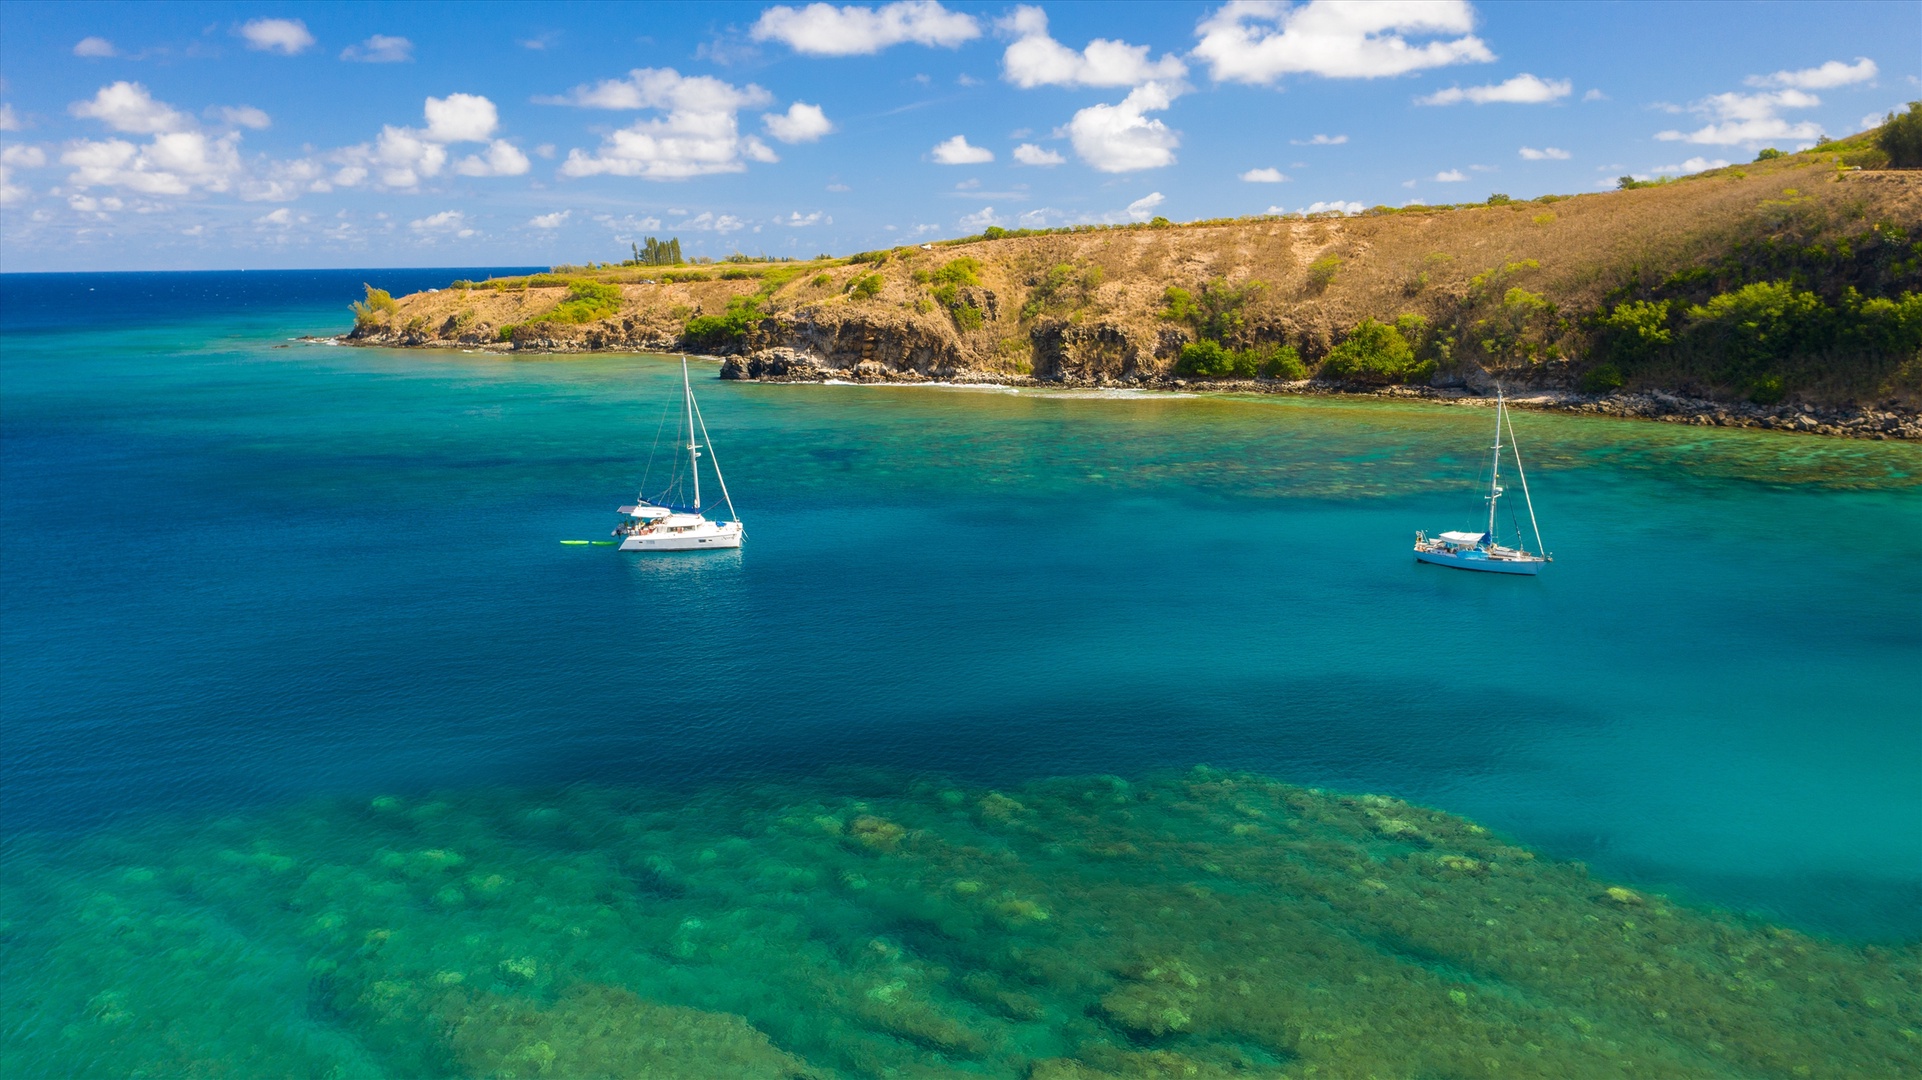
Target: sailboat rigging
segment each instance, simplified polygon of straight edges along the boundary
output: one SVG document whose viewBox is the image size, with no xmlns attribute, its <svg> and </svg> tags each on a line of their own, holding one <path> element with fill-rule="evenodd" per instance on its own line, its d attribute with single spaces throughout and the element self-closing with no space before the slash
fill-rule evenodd
<svg viewBox="0 0 1922 1080">
<path fill-rule="evenodd" d="M 1536 576 L 1544 564 L 1553 560 L 1545 551 L 1505 398 L 1498 386 L 1495 438 L 1492 449 L 1490 487 L 1485 499 L 1489 511 L 1485 532 L 1447 531 L 1432 537 L 1417 531 L 1414 552 L 1417 561 L 1469 570 Z M 1502 438 L 1505 428 L 1536 544 L 1536 551 L 1526 549 L 1525 539 L 1518 535 L 1514 546 L 1503 546 L 1497 540 L 1497 503 L 1506 490 L 1501 486 Z"/>
<path fill-rule="evenodd" d="M 619 507 L 619 512 L 628 519 L 612 532 L 621 539 L 620 551 L 693 550 L 741 547 L 745 530 L 735 511 L 691 386 L 687 360 L 683 357 L 683 414 L 681 428 L 684 433 L 692 500 L 691 506 L 675 507 L 672 499 L 679 485 L 671 481 L 668 490 L 651 501 L 644 491 L 636 505 Z M 720 521 L 709 518 L 702 508 L 700 464 L 703 455 L 710 461 L 728 516 Z"/>
</svg>

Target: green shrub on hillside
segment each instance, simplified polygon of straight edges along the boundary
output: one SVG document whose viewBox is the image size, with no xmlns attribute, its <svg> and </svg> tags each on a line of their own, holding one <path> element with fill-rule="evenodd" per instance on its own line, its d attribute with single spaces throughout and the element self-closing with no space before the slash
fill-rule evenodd
<svg viewBox="0 0 1922 1080">
<path fill-rule="evenodd" d="M 1308 287 L 1312 292 L 1319 293 L 1325 290 L 1333 281 L 1339 272 L 1342 261 L 1337 255 L 1330 254 L 1313 261 L 1309 266 L 1307 272 Z"/>
<path fill-rule="evenodd" d="M 564 323 L 579 324 L 597 321 L 619 313 L 622 297 L 619 285 L 605 284 L 582 279 L 568 282 L 569 292 L 562 302 L 543 318 Z"/>
<path fill-rule="evenodd" d="M 1519 287 L 1509 287 L 1490 314 L 1473 323 L 1474 341 L 1488 357 L 1504 362 L 1523 360 L 1533 363 L 1560 357 L 1559 339 L 1568 327 L 1566 320 L 1560 319 L 1555 305 L 1541 295 Z"/>
<path fill-rule="evenodd" d="M 1686 312 L 1689 336 L 1722 356 L 1739 375 L 1754 372 L 1774 361 L 1799 353 L 1819 351 L 1829 333 L 1830 311 L 1819 296 L 1785 282 L 1760 282 L 1712 298 L 1705 304 L 1690 307 Z"/>
<path fill-rule="evenodd" d="M 390 318 L 398 311 L 398 305 L 388 291 L 364 284 L 365 300 L 353 302 L 350 306 L 355 315 L 356 328 L 362 328 L 386 322 Z"/>
<path fill-rule="evenodd" d="M 1250 280 L 1238 286 L 1230 286 L 1222 279 L 1215 279 L 1204 284 L 1197 294 L 1173 285 L 1164 291 L 1164 307 L 1159 315 L 1166 320 L 1188 323 L 1202 339 L 1220 342 L 1245 339 L 1247 327 L 1246 307 L 1266 288 L 1263 282 Z"/>
<path fill-rule="evenodd" d="M 1673 333 L 1669 326 L 1671 303 L 1666 300 L 1651 301 L 1626 301 L 1618 304 L 1610 311 L 1596 320 L 1604 349 L 1614 359 L 1627 365 L 1636 362 L 1673 343 Z"/>
<path fill-rule="evenodd" d="M 737 296 L 730 300 L 724 314 L 716 316 L 697 316 L 688 320 L 683 329 L 682 338 L 689 346 L 701 349 L 717 350 L 741 344 L 760 317 L 759 298 L 750 296 Z"/>
<path fill-rule="evenodd" d="M 1434 374 L 1437 364 L 1432 360 L 1418 360 L 1413 347 L 1398 327 L 1365 317 L 1329 354 L 1321 369 L 1323 375 L 1350 381 L 1378 384 L 1406 383 L 1425 380 Z"/>
<path fill-rule="evenodd" d="M 1907 111 L 1900 114 L 1889 112 L 1884 125 L 1875 135 L 1876 147 L 1887 155 L 1890 168 L 1922 168 L 1922 101 L 1909 103 Z"/>
<path fill-rule="evenodd" d="M 885 280 L 883 276 L 877 273 L 864 275 L 854 279 L 848 287 L 848 294 L 855 299 L 870 299 L 879 295 L 885 284 Z"/>
<path fill-rule="evenodd" d="M 1580 387 L 1584 392 L 1594 394 L 1606 394 L 1625 386 L 1626 379 L 1621 369 L 1613 363 L 1604 362 L 1591 369 L 1582 376 Z"/>
<path fill-rule="evenodd" d="M 983 264 L 971 257 L 960 257 L 946 263 L 931 275 L 932 280 L 938 283 L 962 286 L 981 286 L 980 272 Z"/>
<path fill-rule="evenodd" d="M 986 313 L 977 307 L 969 295 L 964 295 L 962 289 L 981 286 L 982 263 L 971 257 L 961 257 L 948 262 L 933 272 L 916 271 L 915 280 L 921 283 L 933 283 L 931 294 L 934 300 L 947 310 L 957 328 L 964 332 L 976 330 L 986 324 Z"/>
<path fill-rule="evenodd" d="M 1195 312 L 1193 296 L 1189 290 L 1175 286 L 1169 286 L 1164 290 L 1163 301 L 1163 310 L 1159 313 L 1161 318 L 1178 322 L 1188 322 L 1193 319 Z"/>
<path fill-rule="evenodd" d="M 1076 267 L 1068 262 L 1052 265 L 1038 280 L 1031 280 L 1032 288 L 1021 312 L 1021 319 L 1030 320 L 1051 308 L 1083 306 L 1089 302 L 1104 276 L 1100 266 L 1089 267 L 1077 273 Z"/>
<path fill-rule="evenodd" d="M 1306 370 L 1294 346 L 1283 344 L 1232 350 L 1215 341 L 1205 339 L 1182 346 L 1174 371 L 1183 376 L 1210 377 L 1268 378 L 1294 380 L 1306 378 Z"/>
<path fill-rule="evenodd" d="M 1902 365 L 1922 358 L 1922 292 L 1906 288 L 1890 296 L 1869 296 L 1851 284 L 1826 297 L 1815 288 L 1845 274 L 1882 287 L 1912 278 L 1907 233 L 1880 223 L 1864 235 L 1788 248 L 1770 241 L 1751 246 L 1743 266 L 1699 267 L 1669 275 L 1655 288 L 1693 298 L 1624 299 L 1591 320 L 1600 364 L 1584 376 L 1583 388 L 1595 393 L 1615 388 L 1638 374 L 1674 386 L 1677 379 L 1746 395 L 1758 403 L 1773 404 L 1796 392 L 1841 377 L 1868 393 Z M 1772 268 L 1785 276 L 1718 287 L 1719 282 Z"/>
</svg>

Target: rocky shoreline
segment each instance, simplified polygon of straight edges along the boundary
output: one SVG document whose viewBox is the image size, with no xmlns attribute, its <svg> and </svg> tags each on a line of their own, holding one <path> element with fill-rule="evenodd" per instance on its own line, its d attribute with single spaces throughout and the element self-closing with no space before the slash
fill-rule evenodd
<svg viewBox="0 0 1922 1080">
<path fill-rule="evenodd" d="M 1493 386 L 1484 379 L 1429 386 L 1376 386 L 1327 380 L 1193 379 L 1154 374 L 1082 377 L 1060 371 L 1047 378 L 965 369 L 928 374 L 867 359 L 847 367 L 826 367 L 807 352 L 779 345 L 745 355 L 701 356 L 721 364 L 720 378 L 729 380 L 818 384 L 830 382 L 981 385 L 1044 389 L 1125 389 L 1151 391 L 1286 394 L 1415 399 L 1473 406 L 1491 397 Z M 1657 390 L 1592 395 L 1564 389 L 1523 386 L 1514 388 L 1509 403 L 1520 408 L 1713 427 L 1747 428 L 1857 439 L 1922 441 L 1922 413 L 1890 405 L 1831 407 L 1789 402 L 1766 407 L 1749 402 L 1725 402 Z M 311 342 L 376 347 L 435 348 L 519 354 L 566 355 L 624 348 L 650 352 L 687 352 L 672 335 L 643 340 L 636 336 L 619 341 L 567 340 L 496 343 L 385 333 L 302 339 Z"/>
<path fill-rule="evenodd" d="M 823 368 L 805 353 L 779 347 L 746 356 L 721 357 L 721 379 L 795 383 L 851 382 L 997 385 L 1052 389 L 1129 389 L 1155 391 L 1329 395 L 1428 400 L 1446 403 L 1478 404 L 1490 398 L 1493 387 L 1458 385 L 1381 387 L 1325 380 L 1200 379 L 1160 376 L 1091 379 L 1066 376 L 1046 379 L 981 372 L 960 372 L 939 377 L 899 371 L 869 360 L 849 368 Z M 1714 427 L 1750 428 L 1872 440 L 1922 440 L 1922 414 L 1890 407 L 1820 407 L 1798 403 L 1763 406 L 1747 402 L 1720 402 L 1657 390 L 1596 395 L 1564 390 L 1521 387 L 1508 400 L 1514 407 Z"/>
</svg>

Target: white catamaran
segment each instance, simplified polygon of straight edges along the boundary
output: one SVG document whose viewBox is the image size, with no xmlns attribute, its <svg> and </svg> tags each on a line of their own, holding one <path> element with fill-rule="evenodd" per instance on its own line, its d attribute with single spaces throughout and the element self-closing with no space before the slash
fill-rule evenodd
<svg viewBox="0 0 1922 1080">
<path fill-rule="evenodd" d="M 1512 426 L 1501 391 L 1498 386 L 1497 418 L 1489 494 L 1484 497 L 1488 507 L 1488 524 L 1485 532 L 1446 531 L 1431 538 L 1417 531 L 1414 552 L 1418 561 L 1469 570 L 1513 574 L 1536 575 L 1545 563 L 1553 560 L 1544 551 Z M 1516 470 L 1537 544 L 1537 552 L 1528 551 L 1517 527 L 1516 545 L 1511 547 L 1501 545 L 1496 537 L 1497 503 L 1504 492 L 1500 482 L 1502 439 L 1504 425 L 1507 430 Z"/>
<path fill-rule="evenodd" d="M 692 506 L 675 509 L 671 497 L 678 489 L 679 469 L 658 501 L 649 501 L 644 491 L 637 505 L 620 507 L 618 511 L 629 519 L 615 529 L 613 535 L 621 538 L 619 551 L 653 551 L 740 548 L 745 531 L 733 507 L 692 391 L 685 356 L 683 360 L 684 405 L 681 428 L 685 432 L 688 472 L 692 490 Z M 712 520 L 702 512 L 699 462 L 706 448 L 727 510 L 728 519 Z"/>
</svg>

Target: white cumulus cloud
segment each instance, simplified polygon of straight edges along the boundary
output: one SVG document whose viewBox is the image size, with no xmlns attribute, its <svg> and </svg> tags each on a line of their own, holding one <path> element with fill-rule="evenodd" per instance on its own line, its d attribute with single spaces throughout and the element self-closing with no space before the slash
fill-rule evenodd
<svg viewBox="0 0 1922 1080">
<path fill-rule="evenodd" d="M 1539 149 L 1523 146 L 1519 151 L 1519 156 L 1526 160 L 1569 160 L 1572 155 L 1567 151 L 1559 148 L 1549 147 Z"/>
<path fill-rule="evenodd" d="M 118 55 L 118 49 L 107 39 L 96 36 L 88 36 L 76 43 L 72 50 L 73 56 L 89 58 L 110 58 Z"/>
<path fill-rule="evenodd" d="M 711 212 L 703 212 L 692 217 L 672 224 L 670 228 L 677 230 L 712 231 L 723 235 L 745 228 L 748 224 L 744 219 L 731 215 L 723 214 L 717 215 Z"/>
<path fill-rule="evenodd" d="M 430 97 L 425 100 L 424 113 L 428 126 L 425 137 L 433 141 L 447 143 L 484 141 L 491 137 L 498 125 L 498 113 L 495 105 L 487 97 L 462 93 L 452 93 L 445 99 Z"/>
<path fill-rule="evenodd" d="M 1451 87 L 1416 99 L 1416 103 L 1422 105 L 1448 105 L 1469 102 L 1478 105 L 1492 103 L 1536 104 L 1551 102 L 1568 96 L 1572 91 L 1572 82 L 1568 80 L 1544 80 L 1528 73 L 1523 73 L 1501 83 L 1467 88 Z"/>
<path fill-rule="evenodd" d="M 492 140 L 484 152 L 467 156 L 455 164 L 454 171 L 461 175 L 473 177 L 508 176 L 523 175 L 530 170 L 531 164 L 526 155 L 512 144 L 504 140 Z"/>
<path fill-rule="evenodd" d="M 1291 179 L 1278 169 L 1270 167 L 1252 169 L 1240 174 L 1239 178 L 1244 182 L 1259 183 L 1279 183 Z"/>
<path fill-rule="evenodd" d="M 1467 179 L 1466 175 L 1462 171 L 1455 169 L 1451 169 L 1437 173 L 1432 179 L 1439 182 L 1461 182 Z"/>
<path fill-rule="evenodd" d="M 470 227 L 463 212 L 455 210 L 446 210 L 409 222 L 409 227 L 418 234 L 425 236 L 442 235 L 451 235 L 461 238 L 469 237 L 475 235 L 475 230 Z"/>
<path fill-rule="evenodd" d="M 240 182 L 239 189 L 241 198 L 246 201 L 288 201 L 298 198 L 301 193 L 331 191 L 334 185 L 330 179 L 326 164 L 311 158 L 266 163 L 265 167 Z"/>
<path fill-rule="evenodd" d="M 1345 134 L 1331 136 L 1324 134 L 1317 134 L 1307 140 L 1290 140 L 1291 144 L 1300 146 L 1313 145 L 1317 146 L 1330 145 L 1341 145 L 1349 142 L 1349 136 Z"/>
<path fill-rule="evenodd" d="M 25 200 L 31 196 L 32 192 L 30 188 L 12 182 L 11 168 L 0 164 L 0 206 L 14 205 Z"/>
<path fill-rule="evenodd" d="M 986 206 L 980 211 L 966 215 L 958 219 L 958 224 L 964 229 L 971 230 L 982 229 L 992 225 L 999 225 L 1002 220 L 995 212 L 993 206 Z"/>
<path fill-rule="evenodd" d="M 1153 62 L 1149 58 L 1150 47 L 1130 45 L 1120 41 L 1097 38 L 1079 53 L 1053 39 L 1048 32 L 1048 19 L 1043 9 L 1022 4 L 997 25 L 1016 39 L 1003 54 L 1003 77 L 1009 82 L 1026 89 L 1045 85 L 1115 87 L 1134 86 L 1153 80 L 1173 81 L 1184 77 L 1188 68 L 1176 57 L 1168 54 Z"/>
<path fill-rule="evenodd" d="M 7 146 L 0 150 L 0 165 L 21 168 L 37 168 L 44 167 L 48 161 L 46 155 L 40 147 L 16 144 Z"/>
<path fill-rule="evenodd" d="M 1363 203 L 1356 201 L 1336 201 L 1317 201 L 1297 211 L 1304 214 L 1314 214 L 1328 212 L 1337 212 L 1347 215 L 1359 214 L 1367 208 Z M 1271 207 L 1269 213 L 1278 213 L 1278 208 Z"/>
<path fill-rule="evenodd" d="M 815 141 L 834 131 L 834 126 L 826 117 L 822 107 L 795 101 L 784 114 L 773 113 L 763 114 L 764 127 L 772 137 L 785 143 L 794 144 Z"/>
<path fill-rule="evenodd" d="M 537 216 L 529 220 L 528 225 L 534 228 L 549 230 L 560 228 L 571 216 L 571 210 L 564 210 Z"/>
<path fill-rule="evenodd" d="M 68 111 L 74 116 L 99 120 L 117 131 L 135 134 L 149 134 L 187 130 L 194 125 L 190 117 L 152 98 L 145 85 L 127 81 L 119 81 L 100 89 L 91 100 L 71 104 Z"/>
<path fill-rule="evenodd" d="M 1020 165 L 1044 167 L 1058 166 L 1065 163 L 1065 157 L 1058 152 L 1032 143 L 1025 143 L 1017 146 L 1012 155 L 1015 162 Z"/>
<path fill-rule="evenodd" d="M 222 106 L 211 109 L 209 113 L 229 125 L 263 131 L 271 126 L 271 118 L 265 111 L 253 106 L 241 105 L 239 106 Z"/>
<path fill-rule="evenodd" d="M 1376 78 L 1468 62 L 1491 62 L 1495 55 L 1472 33 L 1475 12 L 1465 0 L 1365 3 L 1323 0 L 1292 6 L 1272 0 L 1233 0 L 1200 22 L 1200 40 L 1193 54 L 1209 63 L 1213 79 L 1265 85 L 1287 74 L 1309 74 L 1335 78 Z M 1408 38 L 1444 36 L 1443 40 L 1412 44 Z"/>
<path fill-rule="evenodd" d="M 406 37 L 374 34 L 365 41 L 356 45 L 350 45 L 341 52 L 340 60 L 372 63 L 387 63 L 408 62 L 413 60 L 413 43 Z"/>
<path fill-rule="evenodd" d="M 677 180 L 703 175 L 744 171 L 749 161 L 771 163 L 779 159 L 759 138 L 740 134 L 738 116 L 740 109 L 772 103 L 771 95 L 756 84 L 739 87 L 709 76 L 684 77 L 672 69 L 636 69 L 625 78 L 577 88 L 564 97 L 536 99 L 546 103 L 619 110 L 652 109 L 662 114 L 608 134 L 595 154 L 573 148 L 560 169 L 566 176 L 614 175 L 656 180 Z"/>
<path fill-rule="evenodd" d="M 1731 163 L 1723 158 L 1711 159 L 1698 156 L 1689 159 L 1681 164 L 1660 166 L 1650 170 L 1654 174 L 1691 174 L 1711 169 L 1727 167 Z"/>
<path fill-rule="evenodd" d="M 1138 222 L 1147 222 L 1153 215 L 1153 210 L 1165 201 L 1164 196 L 1159 192 L 1154 192 L 1128 203 L 1126 212 L 1131 219 Z"/>
<path fill-rule="evenodd" d="M 1762 76 L 1752 76 L 1745 80 L 1746 84 L 1755 87 L 1783 87 L 1804 90 L 1829 89 L 1872 80 L 1879 72 L 1878 66 L 1868 58 L 1858 57 L 1854 65 L 1832 60 L 1815 67 L 1793 71 L 1785 70 Z"/>
<path fill-rule="evenodd" d="M 255 224 L 283 227 L 289 227 L 295 222 L 292 213 L 288 208 L 282 207 L 253 220 Z"/>
<path fill-rule="evenodd" d="M 994 161 L 994 154 L 988 149 L 969 144 L 964 135 L 956 135 L 935 146 L 931 152 L 932 159 L 937 163 L 948 165 L 961 165 L 986 163 Z"/>
<path fill-rule="evenodd" d="M 1080 159 L 1098 171 L 1116 173 L 1163 167 L 1174 163 L 1180 136 L 1158 119 L 1147 117 L 1146 112 L 1167 110 L 1178 90 L 1152 81 L 1134 89 L 1121 103 L 1090 106 L 1077 112 L 1065 129 Z"/>
<path fill-rule="evenodd" d="M 423 179 L 438 176 L 450 159 L 448 143 L 488 142 L 488 149 L 457 161 L 454 170 L 462 175 L 481 177 L 525 174 L 531 166 L 525 155 L 508 141 L 491 138 L 498 125 L 498 109 L 487 97 L 456 92 L 444 98 L 426 97 L 423 107 L 425 130 L 387 124 L 373 143 L 348 147 L 334 153 L 331 160 L 342 167 L 329 181 L 333 186 L 354 187 L 371 176 L 382 187 L 405 190 L 417 187 Z"/>
<path fill-rule="evenodd" d="M 824 212 L 816 211 L 803 215 L 798 211 L 794 211 L 785 219 L 775 218 L 775 224 L 798 228 L 811 226 L 821 223 L 824 219 Z"/>
<path fill-rule="evenodd" d="M 0 104 L 0 131 L 19 131 L 24 129 L 25 125 L 10 104 Z"/>
<path fill-rule="evenodd" d="M 1793 122 L 1779 115 L 1781 110 L 1813 108 L 1821 104 L 1819 97 L 1801 90 L 1792 88 L 1748 94 L 1735 92 L 1713 95 L 1689 106 L 1688 110 L 1709 119 L 1710 123 L 1691 132 L 1672 130 L 1657 133 L 1656 138 L 1663 141 L 1684 141 L 1695 144 L 1721 146 L 1746 144 L 1753 145 L 1776 141 L 1805 141 L 1819 139 L 1824 133 L 1820 125 L 1812 121 Z"/>
<path fill-rule="evenodd" d="M 980 26 L 972 16 L 948 10 L 935 0 L 904 0 L 874 8 L 813 3 L 801 8 L 779 5 L 765 10 L 750 31 L 756 41 L 778 41 L 803 54 L 818 56 L 845 56 L 873 54 L 897 44 L 909 43 L 952 48 L 980 36 Z"/>
<path fill-rule="evenodd" d="M 301 19 L 264 18 L 249 21 L 238 28 L 236 33 L 248 42 L 247 47 L 252 50 L 278 52 L 289 56 L 298 54 L 315 44 L 315 40 Z"/>
<path fill-rule="evenodd" d="M 199 131 L 157 133 L 145 147 L 120 139 L 76 142 L 61 154 L 60 162 L 73 168 L 68 180 L 75 188 L 114 187 L 149 195 L 185 195 L 197 189 L 212 192 L 227 192 L 242 168 L 237 148 L 239 135 L 229 135 L 214 139 Z"/>
</svg>

